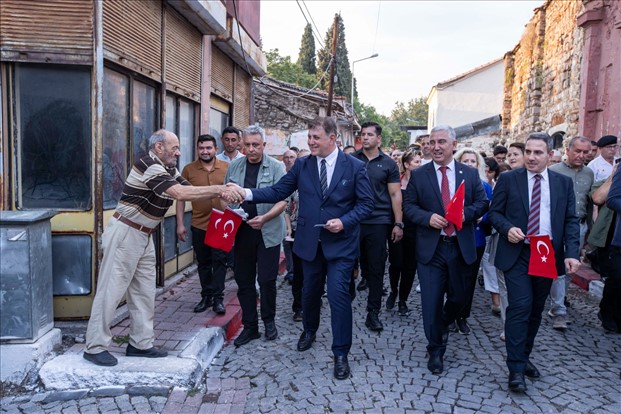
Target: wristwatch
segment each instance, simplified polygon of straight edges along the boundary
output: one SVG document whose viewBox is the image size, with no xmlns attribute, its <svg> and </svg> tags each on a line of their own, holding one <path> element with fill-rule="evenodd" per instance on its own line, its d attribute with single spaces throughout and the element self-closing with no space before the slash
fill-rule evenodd
<svg viewBox="0 0 621 414">
<path fill-rule="evenodd" d="M 402 222 L 395 222 L 394 225 L 395 226 L 401 229 L 404 229 L 404 223 Z"/>
</svg>

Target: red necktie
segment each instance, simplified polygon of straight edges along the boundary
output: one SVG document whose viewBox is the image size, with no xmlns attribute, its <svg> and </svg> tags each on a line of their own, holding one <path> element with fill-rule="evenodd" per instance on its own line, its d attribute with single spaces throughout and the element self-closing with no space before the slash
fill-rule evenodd
<svg viewBox="0 0 621 414">
<path fill-rule="evenodd" d="M 440 169 L 442 176 L 441 188 L 442 202 L 444 207 L 445 213 L 448 205 L 450 201 L 450 194 L 448 178 L 446 173 L 447 167 L 445 166 L 441 166 Z M 455 231 L 454 225 L 450 221 L 448 225 L 443 229 L 447 236 L 452 236 Z"/>
<path fill-rule="evenodd" d="M 533 179 L 535 179 L 532 191 L 527 230 L 527 235 L 538 235 L 540 228 L 540 213 L 541 191 L 541 181 L 542 177 L 540 174 L 536 174 Z"/>
</svg>

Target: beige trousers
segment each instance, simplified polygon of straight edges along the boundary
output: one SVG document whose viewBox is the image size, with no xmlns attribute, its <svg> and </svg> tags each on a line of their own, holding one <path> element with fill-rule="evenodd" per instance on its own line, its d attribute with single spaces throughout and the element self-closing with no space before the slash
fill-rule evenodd
<svg viewBox="0 0 621 414">
<path fill-rule="evenodd" d="M 86 334 L 86 345 L 85 352 L 95 354 L 106 350 L 112 341 L 111 326 L 115 311 L 125 294 L 130 318 L 130 328 L 129 343 L 139 349 L 147 349 L 152 347 L 154 338 L 153 327 L 155 293 L 156 259 L 153 241 L 151 236 L 130 227 L 112 217 L 102 236 L 103 258 L 99 274 L 97 289 Z"/>
</svg>

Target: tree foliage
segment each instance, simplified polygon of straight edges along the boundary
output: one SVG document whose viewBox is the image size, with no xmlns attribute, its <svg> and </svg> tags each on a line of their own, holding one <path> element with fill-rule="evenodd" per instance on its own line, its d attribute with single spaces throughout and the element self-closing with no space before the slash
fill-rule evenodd
<svg viewBox="0 0 621 414">
<path fill-rule="evenodd" d="M 311 88 L 318 82 L 315 76 L 304 71 L 304 70 L 300 64 L 292 62 L 290 56 L 280 56 L 278 49 L 273 49 L 264 53 L 268 63 L 267 68 L 268 76 L 286 82 L 298 85 L 307 88 Z"/>
<path fill-rule="evenodd" d="M 345 28 L 343 20 L 341 16 L 337 14 L 338 35 L 337 40 L 335 56 L 336 62 L 336 66 L 335 70 L 336 80 L 334 84 L 334 94 L 349 97 L 351 94 L 351 86 L 352 76 L 345 39 Z M 318 53 L 318 69 L 319 73 L 323 73 L 329 66 L 334 28 L 334 22 L 327 31 L 325 45 Z M 325 76 L 321 83 L 321 88 L 327 91 L 329 88 L 330 76 Z"/>
<path fill-rule="evenodd" d="M 405 104 L 399 101 L 395 103 L 395 106 L 391 112 L 391 118 L 402 125 L 413 125 L 422 126 L 427 125 L 428 111 L 428 107 L 425 96 L 414 99 L 412 99 Z"/>
<path fill-rule="evenodd" d="M 315 43 L 312 28 L 310 24 L 306 24 L 308 25 L 305 27 L 301 42 L 297 63 L 301 66 L 304 71 L 310 74 L 316 74 L 316 54 Z"/>
</svg>

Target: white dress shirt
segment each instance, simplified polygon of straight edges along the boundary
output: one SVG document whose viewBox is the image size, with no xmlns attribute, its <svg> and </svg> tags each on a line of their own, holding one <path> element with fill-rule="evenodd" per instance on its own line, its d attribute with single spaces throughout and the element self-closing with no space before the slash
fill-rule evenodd
<svg viewBox="0 0 621 414">
<path fill-rule="evenodd" d="M 603 158 L 600 154 L 599 156 L 592 160 L 587 166 L 594 172 L 594 182 L 606 179 L 611 175 L 614 166 Z"/>
<path fill-rule="evenodd" d="M 327 186 L 328 189 L 330 187 L 331 181 L 334 171 L 338 154 L 338 146 L 334 151 L 324 158 L 317 156 L 317 163 L 319 178 L 321 173 L 321 161 L 324 159 L 326 160 Z"/>
<path fill-rule="evenodd" d="M 539 173 L 542 177 L 541 182 L 540 218 L 539 229 L 539 235 L 549 235 L 552 240 L 551 217 L 550 183 L 549 178 L 547 167 L 543 172 Z M 534 185 L 536 173 L 527 171 L 528 183 L 529 211 L 532 197 L 532 193 Z"/>
</svg>

